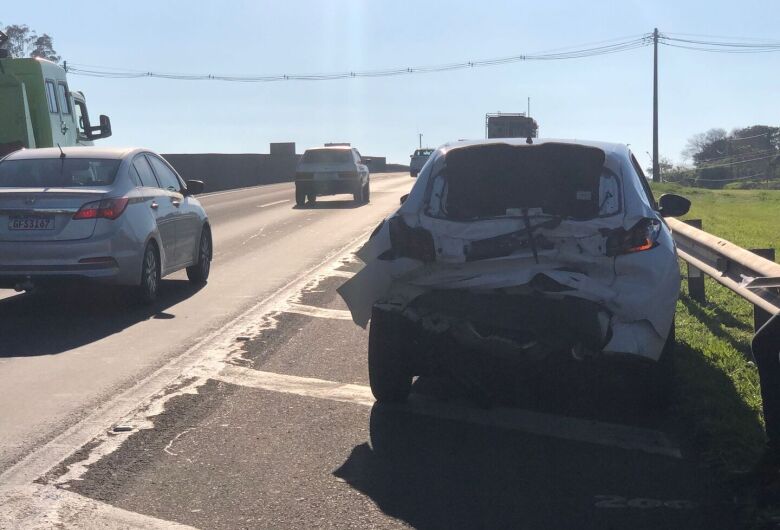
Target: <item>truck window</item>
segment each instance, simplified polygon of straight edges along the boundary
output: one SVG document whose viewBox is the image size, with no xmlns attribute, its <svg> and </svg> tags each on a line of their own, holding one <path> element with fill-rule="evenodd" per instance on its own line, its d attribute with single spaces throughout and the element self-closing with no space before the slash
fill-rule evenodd
<svg viewBox="0 0 780 530">
<path fill-rule="evenodd" d="M 86 105 L 81 101 L 75 99 L 76 111 L 75 115 L 76 119 L 77 127 L 79 137 L 83 139 L 87 139 L 88 137 L 86 129 L 88 121 L 88 115 L 86 111 Z"/>
<path fill-rule="evenodd" d="M 46 92 L 48 103 L 50 113 L 54 113 L 55 114 L 59 113 L 59 108 L 57 100 L 57 96 L 54 81 L 50 80 L 46 80 L 45 83 Z"/>
<path fill-rule="evenodd" d="M 143 186 L 157 188 L 159 185 L 146 158 L 142 155 L 137 155 L 133 161 L 133 166 L 136 170 Z"/>
<path fill-rule="evenodd" d="M 68 95 L 69 95 L 68 91 L 67 84 L 63 82 L 59 82 L 57 86 L 58 90 L 60 107 L 62 108 L 62 113 L 69 115 L 71 114 L 71 107 Z"/>
<path fill-rule="evenodd" d="M 162 188 L 174 192 L 181 192 L 181 187 L 177 177 L 173 171 L 163 162 L 155 156 L 148 156 L 148 158 L 160 183 Z"/>
</svg>

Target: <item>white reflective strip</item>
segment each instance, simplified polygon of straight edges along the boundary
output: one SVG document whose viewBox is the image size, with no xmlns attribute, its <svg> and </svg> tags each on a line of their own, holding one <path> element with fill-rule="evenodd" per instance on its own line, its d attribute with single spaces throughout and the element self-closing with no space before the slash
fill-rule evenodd
<svg viewBox="0 0 780 530">
<path fill-rule="evenodd" d="M 292 303 L 285 308 L 285 311 L 309 316 L 321 318 L 352 321 L 352 317 L 350 312 L 346 310 L 324 308 Z"/>
<path fill-rule="evenodd" d="M 663 433 L 648 429 L 508 408 L 481 409 L 461 403 L 439 402 L 413 395 L 407 405 L 398 406 L 400 410 L 416 414 L 486 426 L 515 430 L 536 435 L 646 452 L 682 459 L 682 454 Z M 227 365 L 213 378 L 227 383 L 266 390 L 368 406 L 373 406 L 374 400 L 370 388 L 362 385 L 348 384 L 312 378 L 265 372 L 233 365 Z"/>
</svg>

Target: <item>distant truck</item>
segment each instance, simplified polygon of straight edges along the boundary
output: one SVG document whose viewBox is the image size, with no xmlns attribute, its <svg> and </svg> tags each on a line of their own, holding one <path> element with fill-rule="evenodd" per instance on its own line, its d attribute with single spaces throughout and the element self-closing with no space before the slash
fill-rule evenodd
<svg viewBox="0 0 780 530">
<path fill-rule="evenodd" d="M 92 145 L 94 140 L 111 136 L 111 126 L 109 118 L 103 114 L 99 118 L 99 125 L 92 126 L 83 93 L 69 90 L 65 69 L 50 61 L 38 58 L 13 58 L 0 46 L 0 158 L 11 152 L 21 148 L 35 148 L 63 146 Z M 0 45 L 3 35 L 0 31 Z"/>
<path fill-rule="evenodd" d="M 537 137 L 538 131 L 538 125 L 535 120 L 524 113 L 488 113 L 486 116 L 486 138 L 533 138 Z"/>
<path fill-rule="evenodd" d="M 422 148 L 414 151 L 414 152 L 410 157 L 410 176 L 414 177 L 416 178 L 419 172 L 425 164 L 434 150 L 430 148 Z"/>
</svg>

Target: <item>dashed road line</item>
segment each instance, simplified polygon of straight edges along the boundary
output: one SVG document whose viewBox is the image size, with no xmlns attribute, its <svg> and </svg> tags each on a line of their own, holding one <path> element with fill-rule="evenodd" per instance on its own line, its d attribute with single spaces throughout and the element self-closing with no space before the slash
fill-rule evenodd
<svg viewBox="0 0 780 530">
<path fill-rule="evenodd" d="M 480 409 L 463 403 L 448 403 L 413 396 L 403 410 L 416 414 L 498 428 L 510 429 L 536 435 L 663 455 L 675 458 L 682 458 L 682 454 L 663 433 L 649 429 L 509 408 Z M 273 373 L 228 364 L 213 378 L 227 383 L 271 391 L 367 406 L 372 406 L 375 401 L 368 386 L 342 383 L 313 378 Z"/>
<path fill-rule="evenodd" d="M 258 205 L 257 204 L 257 208 L 263 208 L 279 204 L 290 202 L 290 199 L 286 199 L 284 200 L 274 201 L 274 202 Z"/>
</svg>

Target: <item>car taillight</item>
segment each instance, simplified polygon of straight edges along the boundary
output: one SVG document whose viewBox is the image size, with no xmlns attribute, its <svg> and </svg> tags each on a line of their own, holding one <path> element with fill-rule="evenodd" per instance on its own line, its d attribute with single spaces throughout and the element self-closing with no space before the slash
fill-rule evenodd
<svg viewBox="0 0 780 530">
<path fill-rule="evenodd" d="M 91 202 L 84 204 L 76 213 L 73 217 L 74 220 L 85 219 L 96 219 L 103 218 L 112 220 L 116 219 L 123 213 L 130 199 L 124 198 L 114 198 Z"/>
<path fill-rule="evenodd" d="M 606 252 L 608 256 L 614 256 L 634 253 L 649 250 L 654 248 L 658 245 L 657 241 L 660 231 L 660 222 L 653 219 L 646 218 L 641 220 L 628 230 L 621 229 L 613 231 L 607 238 L 606 247 Z"/>
<path fill-rule="evenodd" d="M 407 257 L 420 260 L 427 263 L 435 261 L 436 255 L 433 238 L 431 233 L 422 227 L 409 227 L 401 216 L 395 216 L 389 220 L 389 233 L 393 252 L 396 257 Z"/>
</svg>

